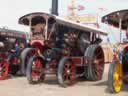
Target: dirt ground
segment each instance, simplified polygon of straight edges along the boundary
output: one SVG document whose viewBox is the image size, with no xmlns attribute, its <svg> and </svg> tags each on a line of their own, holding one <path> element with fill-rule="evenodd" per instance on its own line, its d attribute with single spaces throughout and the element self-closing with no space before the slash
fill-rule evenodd
<svg viewBox="0 0 128 96">
<path fill-rule="evenodd" d="M 10 78 L 2 81 L 0 81 L 0 96 L 128 96 L 128 90 L 127 92 L 128 86 L 123 89 L 119 94 L 110 94 L 107 88 L 107 76 L 109 65 L 110 64 L 106 64 L 104 73 L 103 80 L 97 82 L 93 82 L 87 81 L 78 80 L 78 83 L 73 86 L 67 88 L 63 88 L 59 86 L 55 77 L 53 76 L 47 77 L 47 78 L 44 83 L 32 85 L 28 83 L 27 79 L 24 77 L 19 76 Z"/>
</svg>

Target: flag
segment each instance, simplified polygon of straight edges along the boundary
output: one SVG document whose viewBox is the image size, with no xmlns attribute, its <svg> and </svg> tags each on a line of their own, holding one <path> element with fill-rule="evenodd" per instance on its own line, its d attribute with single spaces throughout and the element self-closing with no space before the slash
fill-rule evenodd
<svg viewBox="0 0 128 96">
<path fill-rule="evenodd" d="M 78 5 L 77 9 L 79 10 L 77 11 L 81 11 L 85 9 L 86 8 L 82 5 Z"/>
</svg>

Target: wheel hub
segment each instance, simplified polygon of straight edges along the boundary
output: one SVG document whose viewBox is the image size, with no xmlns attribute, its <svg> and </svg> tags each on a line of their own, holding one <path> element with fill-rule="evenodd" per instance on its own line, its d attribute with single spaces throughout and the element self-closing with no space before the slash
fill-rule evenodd
<svg viewBox="0 0 128 96">
<path fill-rule="evenodd" d="M 67 74 L 70 74 L 70 70 L 67 70 Z"/>
<path fill-rule="evenodd" d="M 0 73 L 2 71 L 2 67 L 0 67 Z"/>
<path fill-rule="evenodd" d="M 119 75 L 117 74 L 115 74 L 114 77 L 115 80 L 119 80 Z"/>
<path fill-rule="evenodd" d="M 0 75 L 1 77 L 2 73 L 0 70 Z"/>
</svg>

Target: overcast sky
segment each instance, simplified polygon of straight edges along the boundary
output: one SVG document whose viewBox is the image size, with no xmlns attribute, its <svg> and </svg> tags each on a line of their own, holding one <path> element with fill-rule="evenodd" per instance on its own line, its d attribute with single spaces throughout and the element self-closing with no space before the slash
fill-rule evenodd
<svg viewBox="0 0 128 96">
<path fill-rule="evenodd" d="M 0 0 L 1 1 L 0 6 L 0 13 L 1 11 L 0 18 L 0 27 L 6 26 L 11 29 L 14 29 L 24 31 L 29 31 L 28 28 L 25 27 L 18 24 L 18 19 L 22 16 L 29 13 L 34 12 L 42 12 L 44 11 L 49 12 L 51 7 L 51 0 Z M 124 9 L 128 9 L 128 0 L 76 0 L 75 6 L 76 5 L 82 5 L 86 8 L 84 9 L 86 10 L 79 12 L 83 14 L 90 13 L 95 13 L 100 14 L 100 17 L 105 14 L 111 12 L 115 10 Z M 59 12 L 60 16 L 69 14 L 68 13 L 67 8 L 67 6 L 71 4 L 70 3 L 71 0 L 59 0 Z M 97 9 L 99 8 L 103 8 L 106 10 L 101 13 L 102 12 Z"/>
<path fill-rule="evenodd" d="M 19 17 L 31 12 L 41 11 L 45 11 L 49 12 L 49 11 L 51 7 L 51 0 L 0 0 L 1 1 L 0 6 L 0 13 L 1 11 L 0 18 L 0 27 L 3 26 L 8 26 L 10 28 L 22 30 L 24 30 L 25 29 L 21 26 L 18 26 L 18 22 L 17 22 Z M 107 9 L 106 12 L 112 11 L 114 10 L 128 8 L 128 0 L 76 0 L 77 5 L 78 4 L 82 4 L 85 8 L 85 11 L 82 11 L 86 13 L 90 12 L 93 13 L 94 11 L 94 13 L 98 12 L 96 8 L 103 7 Z M 67 5 L 69 5 L 71 0 L 58 0 L 60 1 L 59 4 L 59 11 L 60 15 L 67 15 Z"/>
</svg>

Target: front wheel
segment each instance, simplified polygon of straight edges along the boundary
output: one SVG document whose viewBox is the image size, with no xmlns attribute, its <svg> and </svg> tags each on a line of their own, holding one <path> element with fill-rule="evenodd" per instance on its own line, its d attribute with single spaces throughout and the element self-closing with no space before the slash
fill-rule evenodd
<svg viewBox="0 0 128 96">
<path fill-rule="evenodd" d="M 57 73 L 58 81 L 61 86 L 66 87 L 74 84 L 76 80 L 76 66 L 75 65 L 69 57 L 63 57 L 60 61 L 58 67 Z"/>
<path fill-rule="evenodd" d="M 123 84 L 122 75 L 122 69 L 120 61 L 119 61 L 115 60 L 117 61 L 112 61 L 112 63 L 110 65 L 108 76 L 108 89 L 111 91 L 109 92 L 116 93 L 120 92 Z"/>
<path fill-rule="evenodd" d="M 27 78 L 30 84 L 31 82 L 31 84 L 34 83 L 38 83 L 43 81 L 45 77 L 44 68 L 44 62 L 42 58 L 40 57 L 36 57 L 34 56 L 30 58 L 27 68 L 27 74 L 26 72 Z"/>
</svg>

